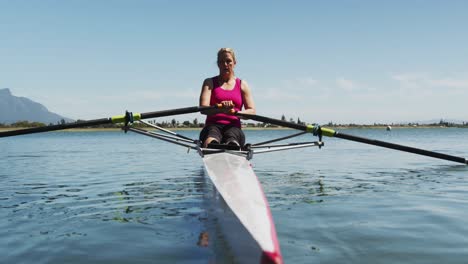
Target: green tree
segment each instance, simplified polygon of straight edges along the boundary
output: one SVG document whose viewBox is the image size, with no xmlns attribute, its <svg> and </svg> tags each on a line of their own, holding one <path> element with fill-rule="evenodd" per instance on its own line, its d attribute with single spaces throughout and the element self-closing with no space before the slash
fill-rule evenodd
<svg viewBox="0 0 468 264">
<path fill-rule="evenodd" d="M 40 122 L 35 122 L 23 121 L 19 121 L 14 123 L 13 124 L 12 122 L 11 127 L 38 127 L 45 126 L 45 124 Z"/>
</svg>

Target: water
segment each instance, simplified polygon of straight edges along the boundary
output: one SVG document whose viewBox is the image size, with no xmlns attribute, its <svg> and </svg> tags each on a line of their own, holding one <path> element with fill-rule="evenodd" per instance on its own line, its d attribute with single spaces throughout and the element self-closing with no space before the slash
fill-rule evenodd
<svg viewBox="0 0 468 264">
<path fill-rule="evenodd" d="M 0 139 L 0 263 L 231 263 L 235 261 L 216 233 L 210 234 L 213 242 L 207 247 L 197 246 L 198 238 L 203 231 L 212 230 L 213 221 L 204 208 L 204 196 L 210 186 L 206 184 L 201 160 L 195 152 L 187 154 L 184 148 L 131 133 L 111 132 L 57 132 Z M 285 263 L 468 263 L 468 166 L 337 139 L 325 138 L 326 145 L 321 150 L 314 148 L 256 155 L 252 162 L 270 203 Z M 377 129 L 357 129 L 344 132 L 466 157 L 468 156 L 468 129 L 395 129 L 390 132 Z M 249 142 L 256 142 L 293 133 L 287 130 L 246 131 Z M 189 137 L 196 137 L 197 131 L 181 132 Z M 309 136 L 300 141 L 310 140 Z"/>
</svg>

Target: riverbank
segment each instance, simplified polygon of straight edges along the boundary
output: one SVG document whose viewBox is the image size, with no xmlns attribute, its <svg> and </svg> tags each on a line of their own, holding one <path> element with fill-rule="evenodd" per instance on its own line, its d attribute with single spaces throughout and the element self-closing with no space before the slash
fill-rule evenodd
<svg viewBox="0 0 468 264">
<path fill-rule="evenodd" d="M 381 129 L 386 130 L 387 126 L 361 125 L 353 125 L 351 126 L 322 126 L 324 127 L 336 130 L 353 129 Z M 70 129 L 61 130 L 59 131 L 78 132 L 103 132 L 110 131 L 108 132 L 117 131 L 121 131 L 121 128 L 74 128 Z M 414 126 L 403 125 L 399 126 L 392 126 L 391 129 L 408 129 L 437 128 L 468 128 L 468 126 L 450 126 L 452 127 L 440 126 L 426 125 Z M 244 127 L 243 130 L 293 130 L 293 129 L 281 127 Z M 166 128 L 175 131 L 200 131 L 202 128 L 195 128 L 180 127 L 176 128 Z M 13 130 L 27 129 L 29 127 L 0 127 L 0 132 L 12 131 Z M 153 128 L 147 128 L 151 130 Z"/>
</svg>

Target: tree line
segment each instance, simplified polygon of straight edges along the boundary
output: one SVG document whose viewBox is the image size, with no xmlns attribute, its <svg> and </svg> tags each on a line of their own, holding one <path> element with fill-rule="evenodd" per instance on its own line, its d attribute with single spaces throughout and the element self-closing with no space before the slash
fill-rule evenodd
<svg viewBox="0 0 468 264">
<path fill-rule="evenodd" d="M 351 123 L 347 124 L 341 124 L 331 121 L 324 125 L 332 127 L 335 126 L 362 127 L 362 126 L 369 127 L 373 126 L 378 127 L 390 125 L 395 127 L 402 126 L 408 126 L 415 127 L 419 126 L 448 127 L 468 127 L 468 121 L 461 124 L 445 121 L 442 118 L 440 121 L 429 124 L 420 124 L 416 122 L 383 124 L 384 123 L 375 123 L 372 125 L 363 125 Z M 191 121 L 187 120 L 181 122 L 175 119 L 168 121 L 150 120 L 147 122 L 164 128 L 201 128 L 205 125 L 196 118 Z M 50 125 L 63 124 L 67 123 L 63 118 L 55 124 L 53 123 L 46 124 L 41 122 L 19 121 L 9 124 L 0 123 L 0 128 L 15 128 L 40 127 Z M 242 123 L 244 127 L 256 127 L 260 128 L 265 127 L 277 127 L 279 126 L 258 122 L 246 122 L 244 119 Z M 282 121 L 288 121 L 292 123 L 301 124 L 305 125 L 306 123 L 299 118 L 295 119 L 291 118 L 287 119 L 284 114 L 280 117 Z M 93 126 L 93 128 L 120 128 L 122 124 L 102 124 L 104 125 Z M 148 127 L 144 123 L 135 122 L 132 126 L 139 127 Z M 77 120 L 76 123 L 84 122 L 86 120 Z"/>
</svg>

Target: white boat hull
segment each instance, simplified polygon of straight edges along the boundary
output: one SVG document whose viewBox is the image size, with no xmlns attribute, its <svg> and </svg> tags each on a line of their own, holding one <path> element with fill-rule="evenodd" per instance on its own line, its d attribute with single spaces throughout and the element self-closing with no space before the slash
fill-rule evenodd
<svg viewBox="0 0 468 264">
<path fill-rule="evenodd" d="M 248 161 L 242 156 L 226 153 L 218 153 L 203 156 L 206 171 L 216 189 L 217 195 L 213 196 L 216 207 L 215 212 L 218 221 L 231 252 L 238 263 L 282 263 L 282 258 L 274 224 L 268 203 L 265 197 L 261 186 Z"/>
</svg>

